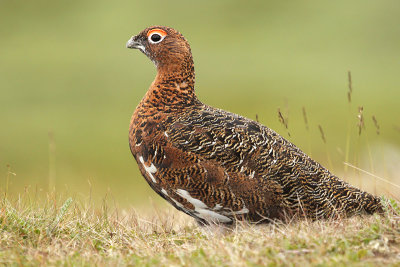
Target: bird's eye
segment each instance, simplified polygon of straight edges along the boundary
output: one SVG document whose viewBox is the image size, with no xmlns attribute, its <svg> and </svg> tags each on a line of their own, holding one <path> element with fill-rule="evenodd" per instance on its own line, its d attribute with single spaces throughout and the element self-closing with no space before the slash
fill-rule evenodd
<svg viewBox="0 0 400 267">
<path fill-rule="evenodd" d="M 159 34 L 155 33 L 150 36 L 151 41 L 155 43 L 159 42 L 162 38 Z"/>
<path fill-rule="evenodd" d="M 149 30 L 148 35 L 147 33 L 148 39 L 151 44 L 155 44 L 159 43 L 164 39 L 167 34 L 164 30 L 160 29 L 154 29 L 150 31 Z"/>
</svg>

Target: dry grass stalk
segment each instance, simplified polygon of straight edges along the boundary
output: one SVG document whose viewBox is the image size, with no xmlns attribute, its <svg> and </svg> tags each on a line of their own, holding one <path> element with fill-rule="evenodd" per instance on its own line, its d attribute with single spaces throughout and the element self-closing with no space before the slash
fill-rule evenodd
<svg viewBox="0 0 400 267">
<path fill-rule="evenodd" d="M 302 109 L 303 117 L 307 132 L 309 129 L 309 128 L 307 116 L 305 107 L 303 105 Z"/>
<path fill-rule="evenodd" d="M 372 119 L 374 123 L 374 127 L 375 125 L 377 135 L 381 134 L 380 133 L 380 127 L 376 118 L 374 114 L 372 117 Z"/>
<path fill-rule="evenodd" d="M 283 116 L 283 115 L 280 110 L 280 108 L 278 108 L 278 117 L 281 124 L 282 122 L 282 124 L 286 129 L 289 137 L 291 136 L 288 128 L 288 118 Z"/>
<path fill-rule="evenodd" d="M 348 91 L 347 95 L 348 99 L 348 102 L 351 103 L 352 97 L 352 90 L 353 92 L 352 84 L 352 80 L 351 73 L 352 72 L 348 71 Z"/>
<path fill-rule="evenodd" d="M 323 139 L 324 144 L 326 144 L 326 140 L 325 135 L 323 129 L 321 125 L 318 125 L 319 130 L 321 135 L 322 141 Z"/>
<path fill-rule="evenodd" d="M 358 121 L 357 126 L 359 131 L 359 135 L 361 135 L 363 128 L 365 131 L 365 124 L 363 112 L 363 108 L 361 105 L 358 109 L 358 116 L 357 114 Z"/>
</svg>

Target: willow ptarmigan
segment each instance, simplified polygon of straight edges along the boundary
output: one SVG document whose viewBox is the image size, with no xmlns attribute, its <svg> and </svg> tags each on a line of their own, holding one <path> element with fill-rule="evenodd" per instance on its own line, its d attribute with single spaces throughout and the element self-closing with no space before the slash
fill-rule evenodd
<svg viewBox="0 0 400 267">
<path fill-rule="evenodd" d="M 355 188 L 341 180 L 309 157 L 298 148 L 275 132 L 259 123 L 232 113 L 211 107 L 199 101 L 194 92 L 195 76 L 194 65 L 190 47 L 183 35 L 172 28 L 160 26 L 154 26 L 145 29 L 127 42 L 127 47 L 139 49 L 157 66 L 157 74 L 149 89 L 135 110 L 131 120 L 129 135 L 130 149 L 138 164 L 142 174 L 153 189 L 176 208 L 195 218 L 200 224 L 219 223 L 231 223 L 238 219 L 258 222 L 289 218 L 297 214 L 313 219 L 324 218 L 335 218 L 363 212 L 372 213 L 381 211 L 382 207 L 379 198 Z"/>
</svg>

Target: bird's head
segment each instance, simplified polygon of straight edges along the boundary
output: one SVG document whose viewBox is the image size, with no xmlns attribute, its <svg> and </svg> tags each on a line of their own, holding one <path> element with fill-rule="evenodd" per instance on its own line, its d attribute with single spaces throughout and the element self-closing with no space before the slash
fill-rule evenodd
<svg viewBox="0 0 400 267">
<path fill-rule="evenodd" d="M 178 66 L 183 64 L 188 61 L 192 62 L 192 57 L 189 44 L 181 33 L 171 28 L 162 26 L 153 26 L 145 29 L 137 35 L 130 38 L 126 44 L 127 48 L 133 48 L 138 49 L 151 59 L 158 68 Z"/>
</svg>

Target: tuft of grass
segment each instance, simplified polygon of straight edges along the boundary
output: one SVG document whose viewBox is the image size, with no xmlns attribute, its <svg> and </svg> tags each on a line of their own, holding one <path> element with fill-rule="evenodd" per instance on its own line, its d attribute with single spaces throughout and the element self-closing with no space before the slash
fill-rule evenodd
<svg viewBox="0 0 400 267">
<path fill-rule="evenodd" d="M 241 223 L 229 228 L 221 226 L 198 227 L 190 217 L 170 208 L 159 207 L 156 214 L 106 207 L 96 209 L 86 203 L 69 198 L 65 200 L 55 200 L 50 198 L 44 203 L 32 202 L 23 196 L 13 200 L 3 199 L 0 216 L 0 263 L 7 265 L 65 265 L 82 266 L 89 265 L 112 266 L 136 265 L 141 266 L 303 266 L 311 265 L 320 266 L 375 265 L 380 266 L 397 265 L 400 259 L 400 206 L 394 199 L 383 199 L 386 209 L 384 216 L 358 216 L 340 220 L 314 221 L 304 220 L 283 224 L 278 222 L 265 225 L 256 225 Z M 59 209 L 57 203 L 63 203 Z"/>
<path fill-rule="evenodd" d="M 70 206 L 72 202 L 72 198 L 68 198 L 64 203 L 60 209 L 60 210 L 55 218 L 54 222 L 49 226 L 46 232 L 47 232 L 47 235 L 52 235 L 54 230 L 56 229 L 57 225 L 61 222 Z"/>
</svg>

